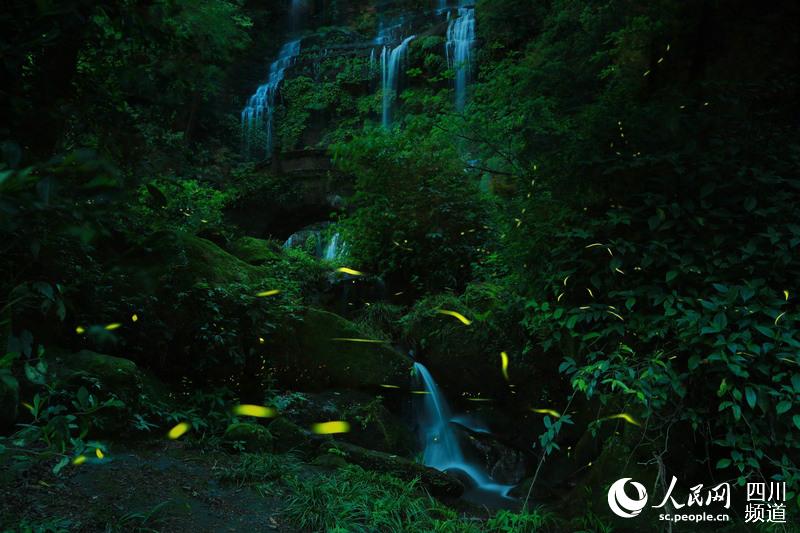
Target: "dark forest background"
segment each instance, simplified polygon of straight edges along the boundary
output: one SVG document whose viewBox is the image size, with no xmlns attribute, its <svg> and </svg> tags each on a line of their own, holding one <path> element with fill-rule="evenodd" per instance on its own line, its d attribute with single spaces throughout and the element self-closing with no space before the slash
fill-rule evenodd
<svg viewBox="0 0 800 533">
<path fill-rule="evenodd" d="M 764 531 L 795 531 L 800 508 L 800 339 L 798 328 L 800 201 L 800 4 L 738 0 L 478 1 L 474 73 L 464 111 L 453 108 L 453 70 L 444 57 L 447 24 L 423 1 L 309 1 L 301 29 L 290 25 L 289 3 L 234 0 L 7 1 L 0 13 L 0 524 L 7 531 L 239 531 L 620 531 L 665 528 L 652 514 L 627 521 L 612 516 L 605 501 L 609 484 L 623 476 L 642 481 L 656 504 L 675 475 L 684 496 L 693 484 L 731 483 L 733 524 L 715 529 L 743 532 L 746 482 L 786 482 L 786 525 L 761 525 Z M 515 505 L 491 511 L 458 499 L 463 482 L 418 465 L 411 355 L 426 365 L 455 409 L 490 420 L 492 435 L 464 434 L 473 453 L 489 470 L 517 485 Z M 275 154 L 244 150 L 240 113 L 292 31 L 303 37 L 300 55 L 287 71 L 275 109 Z M 382 20 L 403 13 L 414 29 L 391 128 L 381 127 L 380 70 L 370 62 L 370 44 Z M 230 410 L 241 403 L 270 407 L 278 417 L 256 418 Z M 315 435 L 313 423 L 347 420 L 349 433 Z M 334 257 L 319 258 L 318 248 L 335 236 L 347 245 Z M 192 428 L 176 441 L 164 435 L 181 422 Z M 299 246 L 282 246 L 302 229 Z M 439 310 L 457 311 L 469 325 Z"/>
</svg>

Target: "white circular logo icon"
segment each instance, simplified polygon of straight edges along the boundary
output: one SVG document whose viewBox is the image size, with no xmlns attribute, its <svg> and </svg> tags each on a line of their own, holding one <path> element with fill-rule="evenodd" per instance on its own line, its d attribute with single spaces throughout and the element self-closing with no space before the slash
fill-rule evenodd
<svg viewBox="0 0 800 533">
<path fill-rule="evenodd" d="M 623 478 L 618 480 L 609 488 L 608 495 L 608 504 L 611 510 L 618 516 L 625 518 L 632 518 L 638 515 L 645 506 L 648 498 L 647 492 L 645 488 L 642 484 L 631 481 L 631 485 L 635 488 L 638 494 L 638 499 L 630 499 L 625 492 L 625 485 L 632 478 Z"/>
</svg>

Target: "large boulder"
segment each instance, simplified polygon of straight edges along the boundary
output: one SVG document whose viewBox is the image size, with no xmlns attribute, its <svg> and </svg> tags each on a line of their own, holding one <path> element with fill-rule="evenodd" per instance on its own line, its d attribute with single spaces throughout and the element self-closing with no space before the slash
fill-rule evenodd
<svg viewBox="0 0 800 533">
<path fill-rule="evenodd" d="M 102 403 L 112 400 L 92 418 L 92 425 L 105 432 L 115 432 L 128 430 L 132 412 L 136 412 L 143 404 L 167 404 L 169 391 L 165 386 L 130 360 L 87 350 L 71 353 L 54 348 L 48 351 L 47 359 L 48 367 L 63 388 L 75 391 L 84 388 Z"/>
<path fill-rule="evenodd" d="M 236 450 L 254 453 L 271 451 L 273 447 L 273 437 L 269 430 L 263 425 L 243 422 L 230 424 L 226 430 L 224 436 L 224 441 Z"/>
<path fill-rule="evenodd" d="M 228 244 L 227 248 L 230 253 L 241 260 L 251 265 L 256 266 L 268 265 L 274 263 L 279 260 L 282 252 L 280 245 L 277 241 L 271 241 L 259 239 L 247 236 L 243 236 L 235 240 Z"/>
<path fill-rule="evenodd" d="M 356 445 L 337 441 L 334 446 L 348 463 L 355 464 L 369 470 L 390 474 L 404 481 L 419 480 L 420 485 L 426 489 L 430 494 L 438 498 L 458 498 L 464 491 L 464 485 L 454 476 L 398 456 L 377 451 L 366 449 Z"/>
<path fill-rule="evenodd" d="M 347 390 L 338 390 L 316 393 L 290 393 L 295 396 L 300 396 L 303 400 L 294 402 L 281 410 L 282 415 L 307 428 L 317 422 L 327 420 L 346 420 L 350 422 L 350 433 L 337 435 L 337 439 L 344 440 L 371 449 L 408 456 L 412 453 L 415 447 L 411 428 L 385 406 L 390 400 L 370 392 Z"/>
<path fill-rule="evenodd" d="M 375 389 L 385 384 L 403 387 L 409 384 L 412 366 L 412 361 L 386 343 L 362 342 L 358 340 L 369 340 L 369 335 L 362 331 L 353 323 L 335 314 L 309 307 L 293 332 L 284 332 L 281 344 L 281 352 L 276 354 L 273 360 L 273 368 L 280 383 L 294 390 L 314 391 L 334 388 L 353 389 L 366 388 Z"/>
<path fill-rule="evenodd" d="M 283 453 L 290 452 L 298 452 L 304 454 L 310 452 L 314 452 L 320 444 L 321 438 L 304 429 L 285 417 L 279 417 L 270 423 L 268 427 L 270 433 L 273 439 L 273 444 L 275 451 Z"/>
</svg>

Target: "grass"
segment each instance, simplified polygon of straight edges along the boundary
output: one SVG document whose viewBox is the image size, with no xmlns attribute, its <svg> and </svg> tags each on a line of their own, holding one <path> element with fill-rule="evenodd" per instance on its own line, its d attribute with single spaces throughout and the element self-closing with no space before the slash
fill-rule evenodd
<svg viewBox="0 0 800 533">
<path fill-rule="evenodd" d="M 248 484 L 264 484 L 293 479 L 301 468 L 300 460 L 292 454 L 267 454 L 243 453 L 236 464 L 223 469 L 220 475 L 220 479 L 241 486 Z"/>
<path fill-rule="evenodd" d="M 554 516 L 539 509 L 527 513 L 499 512 L 492 518 L 485 522 L 474 518 L 462 517 L 424 492 L 415 481 L 405 482 L 389 475 L 367 471 L 357 466 L 350 465 L 331 475 L 303 481 L 293 480 L 289 482 L 289 496 L 283 513 L 288 522 L 304 530 L 317 531 L 359 533 L 368 532 L 417 533 L 529 533 L 548 531 L 555 523 Z"/>
</svg>

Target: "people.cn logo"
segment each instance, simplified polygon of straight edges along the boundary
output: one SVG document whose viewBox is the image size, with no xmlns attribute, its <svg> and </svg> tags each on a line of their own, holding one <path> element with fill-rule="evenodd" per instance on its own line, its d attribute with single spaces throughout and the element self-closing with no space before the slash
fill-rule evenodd
<svg viewBox="0 0 800 533">
<path fill-rule="evenodd" d="M 640 513 L 647 503 L 648 497 L 646 489 L 642 484 L 631 481 L 631 484 L 638 493 L 638 499 L 629 498 L 625 491 L 625 484 L 633 478 L 622 478 L 613 483 L 609 489 L 608 494 L 608 504 L 611 510 L 618 516 L 625 518 L 633 518 L 640 514 Z"/>
</svg>

